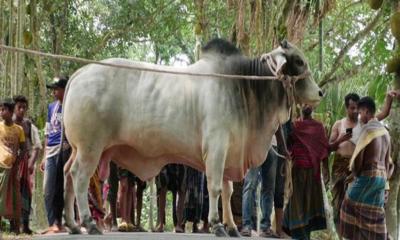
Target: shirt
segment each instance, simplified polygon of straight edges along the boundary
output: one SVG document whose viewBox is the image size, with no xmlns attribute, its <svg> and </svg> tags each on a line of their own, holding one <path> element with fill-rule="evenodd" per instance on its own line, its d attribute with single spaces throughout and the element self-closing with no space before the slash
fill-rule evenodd
<svg viewBox="0 0 400 240">
<path fill-rule="evenodd" d="M 25 137 L 24 132 L 21 126 L 18 125 L 13 123 L 11 126 L 7 126 L 4 122 L 0 122 L 0 144 L 6 148 L 14 157 L 18 157 L 18 152 L 21 144 L 25 142 Z"/>
<path fill-rule="evenodd" d="M 48 110 L 48 114 L 46 123 L 45 134 L 47 138 L 47 146 L 55 146 L 60 144 L 61 143 L 62 123 L 62 106 L 59 101 L 57 101 L 50 104 L 49 103 Z"/>
</svg>

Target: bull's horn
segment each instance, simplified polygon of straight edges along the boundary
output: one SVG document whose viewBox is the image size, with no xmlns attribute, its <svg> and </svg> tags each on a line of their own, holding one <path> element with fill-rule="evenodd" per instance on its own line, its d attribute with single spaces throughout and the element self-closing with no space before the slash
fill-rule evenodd
<svg viewBox="0 0 400 240">
<path fill-rule="evenodd" d="M 285 39 L 281 41 L 280 46 L 285 49 L 288 49 L 289 48 L 289 44 L 287 40 Z"/>
</svg>

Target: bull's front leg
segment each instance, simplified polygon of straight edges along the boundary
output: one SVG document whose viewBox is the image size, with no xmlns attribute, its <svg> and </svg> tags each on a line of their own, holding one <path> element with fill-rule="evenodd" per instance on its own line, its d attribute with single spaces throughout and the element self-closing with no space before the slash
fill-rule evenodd
<svg viewBox="0 0 400 240">
<path fill-rule="evenodd" d="M 233 191 L 233 185 L 232 181 L 223 181 L 222 196 L 223 217 L 223 224 L 227 226 L 227 228 L 229 236 L 234 237 L 241 237 L 240 233 L 238 232 L 236 224 L 234 223 L 232 211 L 231 206 L 231 198 Z"/>
<path fill-rule="evenodd" d="M 224 167 L 225 163 L 226 153 L 218 153 L 218 150 L 214 152 L 209 152 L 208 156 L 206 160 L 206 172 L 207 180 L 209 195 L 209 212 L 208 219 L 212 227 L 213 233 L 218 237 L 230 237 L 225 230 L 224 225 L 220 223 L 218 212 L 218 200 L 221 194 L 222 188 L 223 175 Z"/>
</svg>

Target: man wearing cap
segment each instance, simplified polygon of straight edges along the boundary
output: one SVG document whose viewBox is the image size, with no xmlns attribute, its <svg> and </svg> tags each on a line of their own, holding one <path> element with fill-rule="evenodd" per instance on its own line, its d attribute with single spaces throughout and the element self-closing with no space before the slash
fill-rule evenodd
<svg viewBox="0 0 400 240">
<path fill-rule="evenodd" d="M 45 153 L 40 167 L 43 172 L 44 170 L 44 184 L 45 204 L 49 228 L 45 233 L 53 233 L 60 232 L 62 227 L 62 214 L 64 202 L 63 199 L 63 189 L 64 185 L 63 180 L 63 167 L 70 154 L 70 149 L 66 141 L 62 137 L 62 104 L 64 96 L 64 92 L 68 81 L 68 77 L 55 78 L 52 83 L 46 85 L 49 90 L 51 88 L 55 101 L 49 104 L 45 133 Z"/>
</svg>

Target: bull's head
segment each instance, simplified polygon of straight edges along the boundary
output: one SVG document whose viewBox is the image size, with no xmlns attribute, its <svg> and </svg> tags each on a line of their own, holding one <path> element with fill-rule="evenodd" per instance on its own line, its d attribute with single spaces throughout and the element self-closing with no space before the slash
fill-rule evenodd
<svg viewBox="0 0 400 240">
<path fill-rule="evenodd" d="M 295 89 L 295 97 L 298 102 L 314 106 L 319 103 L 323 96 L 323 92 L 314 81 L 307 62 L 303 53 L 296 47 L 290 43 L 285 40 L 281 42 L 279 47 L 275 49 L 271 52 L 262 56 L 260 60 L 265 61 L 269 58 L 273 63 L 273 68 L 271 69 L 274 74 L 278 75 L 281 73 L 285 75 L 292 76 L 304 76 L 297 80 L 294 85 Z"/>
</svg>

